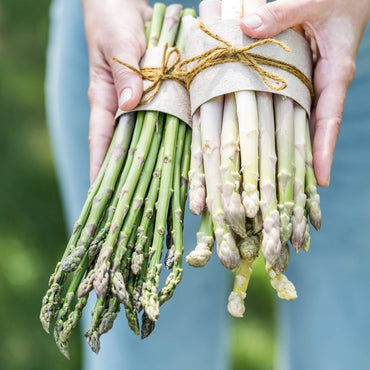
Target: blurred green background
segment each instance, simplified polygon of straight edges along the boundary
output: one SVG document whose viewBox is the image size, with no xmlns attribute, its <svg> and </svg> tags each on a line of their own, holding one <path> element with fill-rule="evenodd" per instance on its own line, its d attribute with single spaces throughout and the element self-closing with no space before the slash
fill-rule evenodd
<svg viewBox="0 0 370 370">
<path fill-rule="evenodd" d="M 76 370 L 81 368 L 79 336 L 75 333 L 71 345 L 71 360 L 67 361 L 59 354 L 51 335 L 44 334 L 38 319 L 40 303 L 48 282 L 48 278 L 63 250 L 67 239 L 45 121 L 44 104 L 44 85 L 45 51 L 47 40 L 49 0 L 41 0 L 34 2 L 15 0 L 2 0 L 0 4 L 0 178 L 0 364 L 0 368 L 6 370 L 40 370 L 53 369 Z M 273 336 L 274 322 L 273 310 L 274 300 L 272 291 L 260 260 L 253 274 L 248 294 L 246 319 L 233 320 L 232 333 L 232 354 L 233 370 L 272 370 L 274 344 Z"/>
</svg>

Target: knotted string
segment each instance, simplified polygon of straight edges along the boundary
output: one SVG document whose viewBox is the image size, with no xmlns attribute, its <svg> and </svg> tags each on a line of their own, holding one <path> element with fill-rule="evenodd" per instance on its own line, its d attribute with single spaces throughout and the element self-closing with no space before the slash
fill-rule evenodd
<svg viewBox="0 0 370 370">
<path fill-rule="evenodd" d="M 189 89 L 191 83 L 198 74 L 210 67 L 220 64 L 235 62 L 239 62 L 258 73 L 265 85 L 271 89 L 277 91 L 285 89 L 288 85 L 285 79 L 277 74 L 263 68 L 261 65 L 276 67 L 286 71 L 297 77 L 309 90 L 312 100 L 314 99 L 314 91 L 313 86 L 309 78 L 295 66 L 283 61 L 250 52 L 250 50 L 265 44 L 274 44 L 280 47 L 287 52 L 292 51 L 283 42 L 273 39 L 266 39 L 258 41 L 244 47 L 235 47 L 225 40 L 211 31 L 200 21 L 200 28 L 205 34 L 224 45 L 218 45 L 205 52 L 181 62 L 181 52 L 176 48 L 172 48 L 168 52 L 168 43 L 164 47 L 162 61 L 160 67 L 144 67 L 139 70 L 132 66 L 115 58 L 112 59 L 137 73 L 143 78 L 152 82 L 150 86 L 144 90 L 144 99 L 139 103 L 142 105 L 148 103 L 155 97 L 164 81 L 169 80 L 175 81 Z M 170 59 L 173 54 L 177 55 L 175 59 L 171 64 Z M 195 65 L 189 68 L 191 63 L 195 63 Z"/>
<path fill-rule="evenodd" d="M 143 95 L 144 98 L 141 100 L 140 105 L 143 105 L 150 102 L 158 93 L 164 81 L 169 80 L 175 81 L 186 87 L 185 78 L 184 80 L 183 74 L 175 71 L 176 67 L 180 64 L 181 56 L 180 51 L 176 48 L 172 48 L 168 52 L 168 44 L 166 43 L 164 47 L 163 52 L 161 64 L 159 67 L 142 67 L 140 70 L 116 58 L 113 58 L 113 61 L 117 62 L 135 72 L 141 76 L 142 78 L 152 82 L 150 86 L 144 90 Z M 174 53 L 176 56 L 173 62 L 171 64 L 170 61 L 171 57 Z"/>
</svg>

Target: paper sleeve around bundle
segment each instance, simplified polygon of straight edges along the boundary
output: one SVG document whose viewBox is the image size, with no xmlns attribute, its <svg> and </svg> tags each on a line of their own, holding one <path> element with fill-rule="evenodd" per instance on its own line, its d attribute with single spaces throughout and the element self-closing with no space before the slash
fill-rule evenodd
<svg viewBox="0 0 370 370">
<path fill-rule="evenodd" d="M 191 114 L 189 93 L 183 85 L 171 79 L 166 79 L 161 82 L 159 91 L 148 103 L 140 104 L 131 111 L 156 111 L 172 115 L 178 118 L 182 121 L 191 126 Z M 153 67 L 161 67 L 164 53 L 166 52 L 164 48 L 157 47 L 148 49 L 147 49 L 140 63 L 140 68 Z M 143 89 L 144 91 L 152 85 L 151 81 L 144 79 L 143 82 Z M 123 114 L 128 112 L 118 109 L 115 118 L 116 120 Z M 175 61 L 176 53 L 172 53 L 168 65 L 170 65 Z M 167 53 L 171 53 L 174 48 L 168 48 Z M 143 101 L 150 92 L 148 94 L 144 94 Z"/>
<path fill-rule="evenodd" d="M 192 81 L 189 88 L 192 114 L 204 103 L 212 98 L 234 92 L 249 90 L 268 92 L 284 95 L 294 100 L 304 108 L 309 116 L 312 102 L 312 93 L 300 79 L 286 70 L 267 65 L 260 65 L 263 69 L 272 72 L 285 80 L 287 84 L 286 88 L 279 90 L 272 89 L 266 85 L 260 75 L 253 69 L 239 62 L 229 62 L 221 64 L 215 64 L 199 72 Z M 300 71 L 311 81 L 312 77 L 312 54 L 308 43 L 302 36 L 292 29 L 289 29 L 272 38 L 281 42 L 291 50 L 287 51 L 272 42 L 250 49 L 250 53 L 256 54 L 290 64 Z M 211 32 L 229 43 L 236 48 L 241 48 L 252 44 L 259 40 L 248 37 L 241 31 L 239 20 L 222 20 L 206 26 Z M 189 59 L 198 56 L 211 49 L 223 44 L 205 33 L 200 27 L 200 21 L 193 20 L 190 29 L 189 35 L 186 41 L 186 58 Z M 188 65 L 189 70 L 194 67 L 197 62 Z"/>
</svg>

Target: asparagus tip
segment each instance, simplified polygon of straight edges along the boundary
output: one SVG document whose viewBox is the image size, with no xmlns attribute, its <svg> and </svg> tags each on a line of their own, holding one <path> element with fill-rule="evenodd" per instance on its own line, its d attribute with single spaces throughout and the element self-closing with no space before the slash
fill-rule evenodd
<svg viewBox="0 0 370 370">
<path fill-rule="evenodd" d="M 243 317 L 245 310 L 244 300 L 246 296 L 246 293 L 242 292 L 238 293 L 233 291 L 229 295 L 227 308 L 229 313 L 233 316 L 239 318 Z"/>
<path fill-rule="evenodd" d="M 268 273 L 270 277 L 270 281 L 272 286 L 276 291 L 279 298 L 287 300 L 293 300 L 297 298 L 297 295 L 296 290 L 294 284 L 290 281 L 288 279 L 284 274 L 277 274 L 269 268 Z"/>
<path fill-rule="evenodd" d="M 143 316 L 142 317 L 141 336 L 141 339 L 144 339 L 148 337 L 153 331 L 155 327 L 155 322 L 149 319 L 148 315 L 144 312 Z"/>
</svg>

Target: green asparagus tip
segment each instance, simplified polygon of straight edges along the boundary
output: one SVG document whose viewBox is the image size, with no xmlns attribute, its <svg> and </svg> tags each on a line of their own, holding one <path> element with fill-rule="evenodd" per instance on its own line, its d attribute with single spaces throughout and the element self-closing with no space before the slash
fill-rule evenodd
<svg viewBox="0 0 370 370">
<path fill-rule="evenodd" d="M 148 315 L 144 312 L 143 316 L 142 317 L 141 336 L 141 339 L 144 339 L 148 337 L 153 331 L 155 327 L 155 322 L 149 319 Z"/>
<path fill-rule="evenodd" d="M 87 339 L 88 344 L 94 353 L 98 354 L 100 350 L 100 336 L 97 330 L 95 330 L 91 332 L 88 331 L 85 335 L 85 336 Z"/>
</svg>

